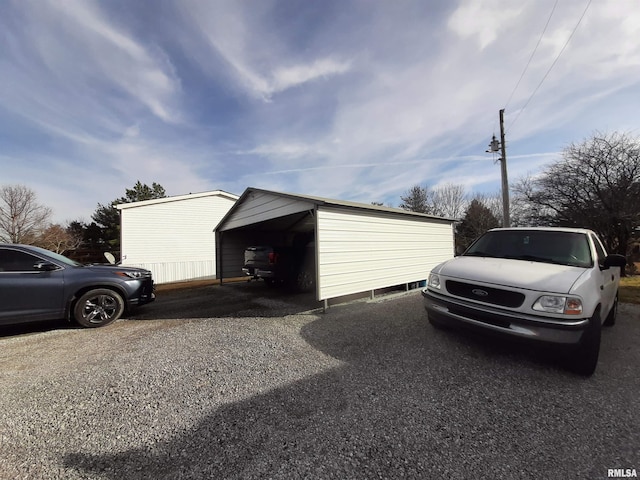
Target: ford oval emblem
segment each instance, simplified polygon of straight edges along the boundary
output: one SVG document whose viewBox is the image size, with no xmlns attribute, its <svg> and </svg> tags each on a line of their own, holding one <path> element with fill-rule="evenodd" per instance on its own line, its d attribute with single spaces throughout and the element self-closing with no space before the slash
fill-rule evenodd
<svg viewBox="0 0 640 480">
<path fill-rule="evenodd" d="M 485 297 L 488 296 L 488 292 L 484 290 L 480 289 L 473 289 L 472 292 L 473 294 L 481 297 Z"/>
</svg>

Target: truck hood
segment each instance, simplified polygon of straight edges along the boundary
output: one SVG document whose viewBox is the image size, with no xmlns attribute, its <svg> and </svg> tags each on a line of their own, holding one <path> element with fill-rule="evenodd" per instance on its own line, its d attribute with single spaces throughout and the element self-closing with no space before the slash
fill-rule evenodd
<svg viewBox="0 0 640 480">
<path fill-rule="evenodd" d="M 572 287 L 580 277 L 587 269 L 579 267 L 520 260 L 467 256 L 458 256 L 440 265 L 432 271 L 447 277 L 472 282 L 480 282 L 489 284 L 555 293 L 570 293 Z"/>
</svg>

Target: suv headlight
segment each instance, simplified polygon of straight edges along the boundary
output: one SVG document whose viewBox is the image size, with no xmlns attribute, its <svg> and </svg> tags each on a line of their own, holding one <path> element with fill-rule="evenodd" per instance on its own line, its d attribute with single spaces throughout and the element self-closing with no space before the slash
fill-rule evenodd
<svg viewBox="0 0 640 480">
<path fill-rule="evenodd" d="M 143 272 L 139 271 L 116 271 L 115 274 L 125 278 L 129 278 L 133 279 L 142 278 L 143 276 Z"/>
<path fill-rule="evenodd" d="M 537 311 L 570 315 L 578 315 L 582 313 L 583 309 L 581 299 L 573 297 L 556 296 L 546 295 L 539 298 L 534 304 L 532 308 Z"/>
<path fill-rule="evenodd" d="M 440 279 L 439 275 L 431 273 L 429 276 L 428 283 L 428 287 L 439 290 L 441 289 Z"/>
</svg>

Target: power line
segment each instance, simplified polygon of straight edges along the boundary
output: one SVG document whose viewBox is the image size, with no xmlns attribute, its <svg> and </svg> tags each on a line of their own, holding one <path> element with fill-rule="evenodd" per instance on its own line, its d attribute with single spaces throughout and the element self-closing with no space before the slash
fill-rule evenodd
<svg viewBox="0 0 640 480">
<path fill-rule="evenodd" d="M 547 29 L 557 6 L 559 0 L 556 0 L 554 5 L 550 13 L 546 23 L 542 32 L 535 47 L 524 68 L 517 83 L 511 93 L 506 103 L 504 108 L 507 108 L 512 98 L 520 84 L 532 60 L 535 55 L 543 37 Z"/>
<path fill-rule="evenodd" d="M 540 82 L 535 89 L 525 104 L 520 110 L 515 118 L 509 127 L 509 130 L 515 124 L 521 114 L 526 108 L 541 86 L 544 82 L 564 51 L 581 23 L 589 8 L 593 0 L 589 0 L 582 14 L 570 35 L 560 51 Z"/>
</svg>

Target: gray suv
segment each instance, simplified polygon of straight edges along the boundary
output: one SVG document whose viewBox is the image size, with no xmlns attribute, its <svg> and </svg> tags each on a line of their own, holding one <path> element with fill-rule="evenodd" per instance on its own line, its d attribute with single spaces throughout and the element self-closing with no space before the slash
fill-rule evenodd
<svg viewBox="0 0 640 480">
<path fill-rule="evenodd" d="M 38 247 L 14 244 L 0 244 L 0 325 L 60 319 L 74 320 L 83 327 L 97 327 L 106 325 L 116 320 L 131 307 L 145 304 L 155 300 L 152 272 L 144 269 L 111 265 L 82 265 L 64 256 Z"/>
</svg>

